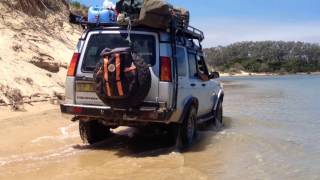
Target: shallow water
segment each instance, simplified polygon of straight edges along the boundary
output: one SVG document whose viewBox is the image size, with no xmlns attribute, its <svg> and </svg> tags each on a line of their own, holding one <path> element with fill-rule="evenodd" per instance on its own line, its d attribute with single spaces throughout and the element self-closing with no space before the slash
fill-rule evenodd
<svg viewBox="0 0 320 180">
<path fill-rule="evenodd" d="M 275 179 L 283 178 L 296 179 L 320 179 L 320 95 L 320 76 L 296 75 L 291 76 L 269 77 L 225 78 L 235 84 L 242 84 L 241 88 L 226 88 L 229 95 L 226 100 L 227 114 L 231 117 L 238 117 L 242 115 L 250 118 L 254 118 L 254 128 L 249 128 L 248 131 L 254 133 L 255 139 L 261 141 L 259 144 L 264 145 L 255 147 L 258 156 L 265 159 L 264 164 L 262 167 L 268 177 Z M 264 126 L 257 126 L 260 122 Z"/>
<path fill-rule="evenodd" d="M 148 137 L 140 134 L 134 129 L 120 128 L 115 131 L 116 135 L 112 138 L 94 146 L 83 145 L 78 135 L 78 128 L 76 123 L 71 123 L 68 116 L 61 116 L 58 109 L 8 118 L 0 118 L 1 127 L 0 132 L 0 179 L 303 179 L 320 179 L 320 125 L 319 121 L 320 113 L 320 76 L 286 76 L 282 77 L 232 78 L 224 78 L 231 83 L 224 88 L 226 92 L 224 108 L 225 114 L 225 127 L 220 130 L 210 128 L 199 133 L 199 138 L 189 151 L 184 153 L 177 153 L 163 137 L 159 136 Z"/>
</svg>

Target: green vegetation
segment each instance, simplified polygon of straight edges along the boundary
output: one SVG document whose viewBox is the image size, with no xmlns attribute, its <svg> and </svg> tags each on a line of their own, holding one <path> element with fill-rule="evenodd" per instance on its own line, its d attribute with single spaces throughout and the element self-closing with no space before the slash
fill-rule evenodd
<svg viewBox="0 0 320 180">
<path fill-rule="evenodd" d="M 208 64 L 218 71 L 227 72 L 238 72 L 242 70 L 250 72 L 286 73 L 311 72 L 320 71 L 320 44 L 315 44 L 299 42 L 268 41 L 264 41 L 262 42 L 243 42 L 237 43 L 224 47 L 221 46 L 212 48 L 205 49 L 206 57 Z"/>
<path fill-rule="evenodd" d="M 70 10 L 72 13 L 82 16 L 86 17 L 87 16 L 88 8 L 87 6 L 80 3 L 79 1 L 75 0 L 69 0 Z"/>
<path fill-rule="evenodd" d="M 55 13 L 63 10 L 68 5 L 65 0 L 1 0 L 0 3 L 2 3 L 12 9 L 21 11 L 31 16 L 35 16 L 45 18 L 48 13 Z"/>
<path fill-rule="evenodd" d="M 70 1 L 70 3 L 69 3 L 71 7 L 77 8 L 81 8 L 81 3 L 77 1 Z"/>
</svg>

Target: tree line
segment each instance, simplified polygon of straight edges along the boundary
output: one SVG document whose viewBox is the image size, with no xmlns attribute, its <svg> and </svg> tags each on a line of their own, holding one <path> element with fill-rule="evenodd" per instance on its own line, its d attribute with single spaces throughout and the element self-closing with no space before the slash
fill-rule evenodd
<svg viewBox="0 0 320 180">
<path fill-rule="evenodd" d="M 222 46 L 204 49 L 206 56 L 207 63 L 213 68 L 218 71 L 235 73 L 241 71 L 256 72 L 285 73 L 310 72 L 320 71 L 320 45 L 316 44 L 300 42 L 269 41 L 264 41 L 260 42 L 241 42 L 232 44 L 224 47 Z"/>
</svg>

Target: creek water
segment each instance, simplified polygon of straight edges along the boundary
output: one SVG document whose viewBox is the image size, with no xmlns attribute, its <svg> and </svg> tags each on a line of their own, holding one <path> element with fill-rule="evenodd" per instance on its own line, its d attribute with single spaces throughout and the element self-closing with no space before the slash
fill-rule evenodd
<svg viewBox="0 0 320 180">
<path fill-rule="evenodd" d="M 134 128 L 120 128 L 115 131 L 116 135 L 102 143 L 92 146 L 82 144 L 79 137 L 77 123 L 70 123 L 70 117 L 61 115 L 58 108 L 40 112 L 23 114 L 10 117 L 0 117 L 0 179 L 320 179 L 320 76 L 315 76 L 295 75 L 297 76 L 264 77 L 222 78 L 225 83 L 224 120 L 224 128 L 218 129 L 211 127 L 199 132 L 199 136 L 194 145 L 186 152 L 178 154 L 162 135 L 149 137 L 138 133 Z"/>
</svg>

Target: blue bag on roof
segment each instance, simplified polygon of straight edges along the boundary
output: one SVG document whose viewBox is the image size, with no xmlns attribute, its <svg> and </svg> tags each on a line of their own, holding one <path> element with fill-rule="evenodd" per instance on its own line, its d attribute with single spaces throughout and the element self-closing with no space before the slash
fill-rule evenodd
<svg viewBox="0 0 320 180">
<path fill-rule="evenodd" d="M 103 8 L 103 7 L 96 6 L 94 7 L 90 7 L 88 13 L 88 23 L 109 23 L 111 24 L 116 23 L 116 15 L 114 11 L 112 10 Z"/>
</svg>

